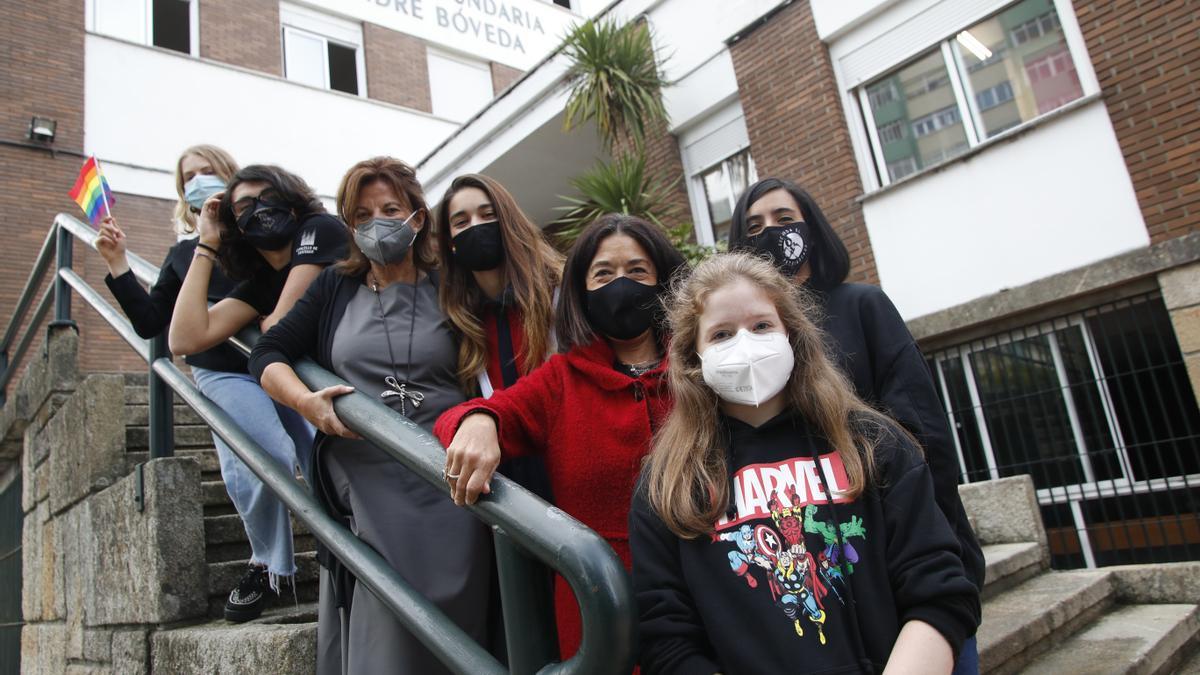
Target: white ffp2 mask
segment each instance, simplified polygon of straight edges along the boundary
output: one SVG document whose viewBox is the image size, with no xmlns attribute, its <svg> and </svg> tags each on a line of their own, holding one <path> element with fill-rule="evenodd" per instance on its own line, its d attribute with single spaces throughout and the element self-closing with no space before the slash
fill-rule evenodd
<svg viewBox="0 0 1200 675">
<path fill-rule="evenodd" d="M 784 389 L 791 375 L 794 365 L 794 352 L 786 334 L 778 332 L 755 334 L 741 328 L 733 338 L 708 347 L 701 355 L 703 380 L 721 398 L 731 403 L 758 406 L 767 401 Z"/>
</svg>

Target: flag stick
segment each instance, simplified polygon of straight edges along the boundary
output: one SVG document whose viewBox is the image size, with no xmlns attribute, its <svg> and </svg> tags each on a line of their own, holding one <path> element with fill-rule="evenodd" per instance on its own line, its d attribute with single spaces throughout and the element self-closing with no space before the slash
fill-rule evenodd
<svg viewBox="0 0 1200 675">
<path fill-rule="evenodd" d="M 103 174 L 99 160 L 93 155 L 92 157 L 95 162 L 97 169 L 97 173 L 100 179 L 100 189 L 106 215 L 108 218 L 112 218 L 109 202 L 107 198 L 107 192 L 104 188 L 106 183 Z"/>
</svg>

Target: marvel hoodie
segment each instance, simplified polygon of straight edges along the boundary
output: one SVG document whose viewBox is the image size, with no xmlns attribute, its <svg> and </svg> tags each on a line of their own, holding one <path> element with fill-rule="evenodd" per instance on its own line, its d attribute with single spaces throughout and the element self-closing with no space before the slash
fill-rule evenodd
<svg viewBox="0 0 1200 675">
<path fill-rule="evenodd" d="M 639 613 L 639 658 L 645 673 L 830 673 L 882 672 L 902 625 L 911 620 L 925 621 L 942 634 L 957 655 L 964 640 L 975 633 L 981 614 L 978 592 L 965 573 L 957 540 L 936 504 L 929 468 L 909 439 L 888 433 L 875 450 L 875 484 L 853 501 L 844 494 L 849 484 L 840 456 L 796 414 L 785 412 L 756 428 L 730 418 L 723 418 L 729 444 L 732 503 L 711 534 L 686 541 L 671 533 L 649 506 L 643 482 L 635 492 L 629 518 L 633 581 Z"/>
</svg>

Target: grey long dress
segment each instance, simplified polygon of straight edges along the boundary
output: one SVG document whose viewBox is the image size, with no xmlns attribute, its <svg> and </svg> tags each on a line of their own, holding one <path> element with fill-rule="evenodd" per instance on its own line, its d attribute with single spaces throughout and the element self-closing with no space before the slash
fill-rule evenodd
<svg viewBox="0 0 1200 675">
<path fill-rule="evenodd" d="M 465 510 L 454 505 L 445 489 L 435 489 L 369 442 L 330 437 L 321 453 L 321 468 L 336 493 L 330 496 L 342 511 L 351 514 L 353 531 L 382 555 L 406 579 L 481 644 L 487 646 L 491 575 L 491 540 L 487 528 Z M 426 277 L 416 285 L 415 323 L 413 310 L 414 286 L 398 282 L 380 290 L 378 298 L 366 285 L 358 288 L 332 338 L 333 371 L 361 392 L 378 397 L 387 387 L 384 378 L 394 373 L 378 302 L 382 301 L 392 345 L 397 379 L 425 395 L 419 409 L 406 402 L 407 416 L 429 431 L 441 412 L 464 400 L 456 380 L 457 348 L 445 318 L 438 305 L 436 287 Z M 359 583 L 353 591 L 346 642 L 349 673 L 437 673 L 448 672 L 365 586 Z M 318 645 L 318 670 L 321 675 L 340 673 L 340 621 L 323 570 Z M 399 397 L 381 399 L 400 412 Z M 410 327 L 412 331 L 412 369 L 408 374 Z"/>
</svg>

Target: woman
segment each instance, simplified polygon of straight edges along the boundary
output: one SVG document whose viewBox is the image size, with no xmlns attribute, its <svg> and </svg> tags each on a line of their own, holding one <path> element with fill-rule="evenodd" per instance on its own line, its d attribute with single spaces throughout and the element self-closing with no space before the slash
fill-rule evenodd
<svg viewBox="0 0 1200 675">
<path fill-rule="evenodd" d="M 671 405 L 663 383 L 667 336 L 658 307 L 671 279 L 686 264 L 660 229 L 636 217 L 608 213 L 585 229 L 567 256 L 558 306 L 557 335 L 563 353 L 554 356 L 544 365 L 488 399 L 474 399 L 451 410 L 439 419 L 434 431 L 447 448 L 446 473 L 456 504 L 468 504 L 484 493 L 501 457 L 544 456 L 557 505 L 605 538 L 627 567 L 630 563 L 626 516 L 635 480 L 652 435 Z M 568 658 L 578 649 L 582 633 L 579 613 L 571 589 L 560 578 L 554 592 L 561 657 Z"/>
<path fill-rule="evenodd" d="M 278 167 L 253 165 L 236 172 L 224 191 L 205 200 L 199 217 L 198 238 L 192 260 L 179 292 L 170 327 L 169 342 L 172 353 L 190 355 L 214 348 L 261 315 L 261 325 L 268 326 L 288 310 L 319 270 L 342 257 L 345 244 L 344 227 L 328 214 L 303 180 Z M 228 447 L 218 446 L 223 478 L 230 496 L 245 524 L 252 551 L 250 566 L 226 608 L 226 615 L 248 616 L 260 611 L 265 597 L 278 591 L 278 577 L 291 577 L 296 573 L 289 511 Z M 250 431 L 275 419 L 287 420 L 289 435 L 259 443 L 286 471 L 293 472 L 298 465 L 307 477 L 313 432 L 311 427 L 265 397 L 255 379 L 219 371 L 194 371 L 198 386 L 215 401 L 227 401 L 226 406 L 245 406 L 243 429 Z M 241 282 L 225 297 L 209 307 L 208 288 L 219 256 L 228 275 Z M 252 408 L 245 402 L 258 401 Z"/>
<path fill-rule="evenodd" d="M 245 356 L 223 341 L 206 350 L 191 354 L 185 359 L 200 390 L 226 412 L 263 448 L 276 449 L 282 454 L 294 454 L 293 447 L 307 448 L 314 432 L 296 412 L 274 404 L 248 372 Z M 199 243 L 197 236 L 183 239 L 170 248 L 157 280 L 147 294 L 130 270 L 126 256 L 126 236 L 111 217 L 105 219 L 95 245 L 109 267 L 106 283 L 141 338 L 154 338 L 167 328 Z M 263 518 L 236 488 L 248 472 L 220 437 L 212 433 L 225 483 L 243 520 L 252 548 L 251 568 L 235 588 L 230 591 L 224 610 L 226 620 L 241 622 L 257 618 L 263 610 L 272 584 L 271 577 L 263 578 L 263 569 L 274 563 L 267 573 L 287 576 L 294 572 L 289 534 L 285 544 L 274 530 L 282 511 Z M 196 215 L 208 198 L 223 191 L 239 169 L 228 153 L 212 145 L 198 145 L 185 150 L 176 165 L 176 188 L 179 199 L 175 209 L 177 229 L 182 235 L 196 232 Z M 234 289 L 234 282 L 217 270 L 213 270 L 206 285 L 205 301 L 217 303 Z"/>
<path fill-rule="evenodd" d="M 800 298 L 768 262 L 743 254 L 725 254 L 703 261 L 670 301 L 671 352 L 668 379 L 676 405 L 656 439 L 630 512 L 633 578 L 639 613 L 641 666 L 648 673 L 881 672 L 950 674 L 960 643 L 976 630 L 981 615 L 978 592 L 963 570 L 957 540 L 934 500 L 930 472 L 910 435 L 858 399 L 824 353 L 822 333 L 807 318 Z"/>
<path fill-rule="evenodd" d="M 437 208 L 437 234 L 442 273 L 441 306 L 460 337 L 458 377 L 465 391 L 477 391 L 485 398 L 508 387 L 543 363 L 553 350 L 554 289 L 559 285 L 563 259 L 545 240 L 540 229 L 529 220 L 503 185 L 486 176 L 470 173 L 454 179 Z M 547 501 L 552 501 L 549 480 L 540 456 L 509 459 L 498 470 Z"/>
<path fill-rule="evenodd" d="M 413 169 L 399 160 L 380 156 L 354 165 L 343 178 L 338 193 L 338 213 L 353 230 L 348 259 L 321 274 L 291 312 L 258 342 L 249 365 L 274 399 L 297 410 L 320 430 L 316 444 L 314 488 L 322 502 L 405 578 L 478 642 L 487 645 L 491 567 L 491 540 L 488 528 L 379 448 L 359 438 L 342 424 L 332 407 L 332 398 L 355 390 L 381 400 L 419 425 L 430 428 L 439 414 L 464 400 L 458 376 L 458 345 L 439 305 L 427 208 Z M 439 673 L 447 671 L 366 587 L 353 584 L 331 560 L 323 571 L 318 630 L 318 673 L 337 673 L 345 663 L 350 673 Z M 312 392 L 298 379 L 291 365 L 306 355 L 351 384 Z M 344 624 L 339 622 L 339 605 L 349 615 Z"/>
<path fill-rule="evenodd" d="M 769 256 L 784 275 L 811 291 L 822 319 L 821 326 L 831 337 L 837 362 L 862 400 L 891 416 L 918 439 L 924 449 L 933 476 L 937 503 L 959 539 L 967 574 L 977 588 L 983 589 L 985 566 L 981 548 L 969 524 L 957 490 L 959 466 L 951 430 L 925 360 L 894 305 L 880 288 L 872 285 L 844 283 L 849 270 L 849 254 L 812 197 L 793 183 L 776 178 L 766 178 L 749 187 L 736 204 L 730 230 L 730 249 L 749 251 Z M 974 636 L 966 641 L 955 673 L 972 673 L 979 667 Z"/>
</svg>

